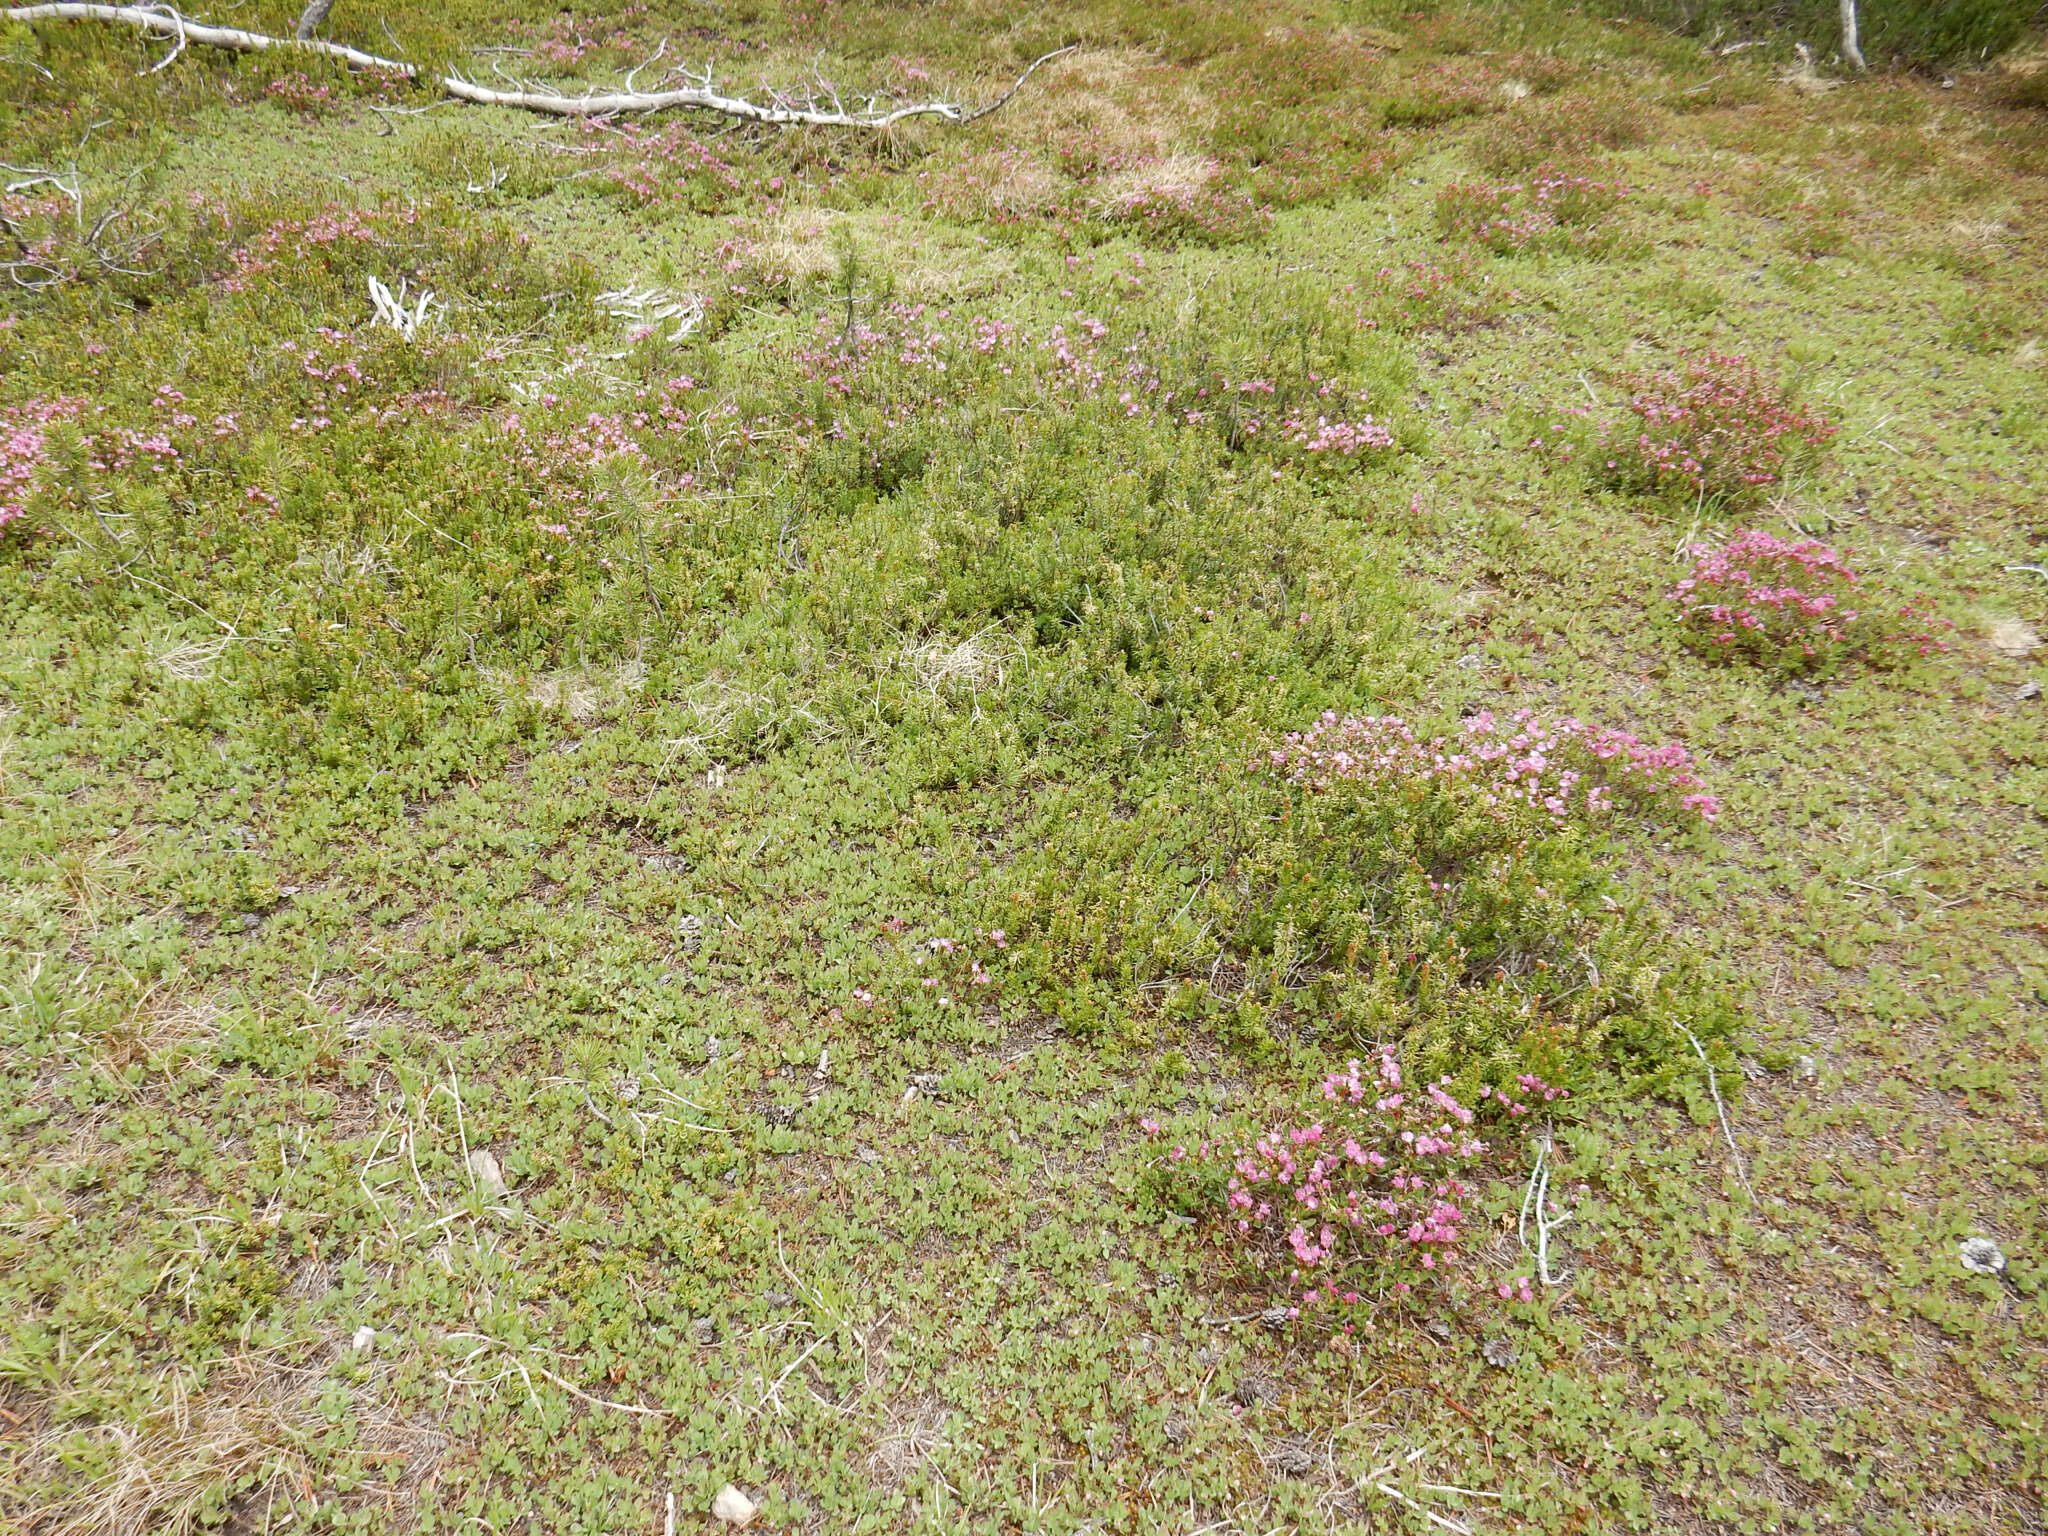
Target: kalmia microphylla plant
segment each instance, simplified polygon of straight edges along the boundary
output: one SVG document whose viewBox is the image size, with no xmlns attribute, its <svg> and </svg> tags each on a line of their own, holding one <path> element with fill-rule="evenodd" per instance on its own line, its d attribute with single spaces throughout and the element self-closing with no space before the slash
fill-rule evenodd
<svg viewBox="0 0 2048 1536">
<path fill-rule="evenodd" d="M 1827 446 L 1838 429 L 1817 411 L 1801 405 L 1743 356 L 1710 352 L 1684 360 L 1678 367 L 1627 375 L 1628 409 L 1640 423 L 1631 438 L 1626 425 L 1604 424 L 1589 449 L 1604 475 L 1624 485 L 1694 496 L 1737 498 L 1777 482 L 1790 462 Z"/>
<path fill-rule="evenodd" d="M 1409 785 L 1472 785 L 1487 808 L 1502 814 L 1532 809 L 1556 824 L 1613 810 L 1617 794 L 1645 805 L 1669 803 L 1711 824 L 1721 807 L 1694 772 L 1690 752 L 1674 742 L 1652 747 L 1630 732 L 1592 726 L 1572 716 L 1551 720 L 1523 708 L 1504 721 L 1485 710 L 1466 719 L 1462 739 L 1419 738 L 1407 722 L 1396 716 L 1343 717 L 1328 712 L 1308 731 L 1291 734 L 1267 754 L 1267 765 L 1295 786 L 1322 791 L 1341 781 L 1370 780 Z"/>
<path fill-rule="evenodd" d="M 1528 1115 L 1537 1102 L 1553 1103 L 1570 1095 L 1532 1073 L 1519 1074 L 1512 1086 L 1481 1087 L 1470 1106 L 1450 1091 L 1450 1078 L 1413 1087 L 1391 1048 L 1383 1048 L 1367 1065 L 1356 1059 L 1324 1078 L 1318 1107 L 1240 1146 L 1224 1135 L 1173 1145 L 1156 1167 L 1217 1203 L 1213 1211 L 1263 1271 L 1285 1271 L 1290 1315 L 1405 1295 L 1452 1278 L 1471 1219 L 1468 1206 L 1490 1145 L 1474 1129 L 1483 1118 L 1512 1123 Z M 1140 1122 L 1148 1138 L 1165 1135 L 1157 1120 Z"/>
<path fill-rule="evenodd" d="M 30 501 L 52 460 L 49 428 L 58 422 L 75 422 L 88 404 L 83 398 L 62 396 L 49 399 L 37 399 L 0 411 L 0 530 L 28 515 Z"/>
<path fill-rule="evenodd" d="M 331 87 L 315 83 L 302 70 L 273 80 L 264 89 L 264 97 L 280 104 L 297 115 L 310 118 L 324 116 L 338 109 Z"/>
<path fill-rule="evenodd" d="M 958 939 L 943 935 L 913 941 L 906 938 L 911 925 L 894 917 L 883 922 L 883 929 L 895 939 L 898 959 L 907 962 L 892 978 L 877 978 L 872 985 L 855 986 L 848 995 L 850 1005 L 878 1024 L 894 1024 L 926 1014 L 928 1009 L 969 1011 L 1001 1000 L 1001 980 L 989 970 L 1011 947 L 1005 929 L 972 929 L 972 938 Z"/>
<path fill-rule="evenodd" d="M 1813 540 L 1786 541 L 1761 530 L 1738 529 L 1724 545 L 1690 545 L 1694 568 L 1667 595 L 1681 606 L 1681 623 L 1707 652 L 1802 670 L 1819 669 L 1851 653 L 1879 663 L 1933 655 L 1947 649 L 1938 631 L 1948 626 L 1912 599 L 1895 607 L 1863 592 L 1862 580 L 1835 549 Z"/>
<path fill-rule="evenodd" d="M 1185 243 L 1221 246 L 1258 240 L 1271 228 L 1274 217 L 1271 208 L 1256 201 L 1249 193 L 1229 187 L 1155 188 L 1112 201 L 1104 209 L 1105 220 L 1134 228 L 1152 241 L 1169 247 Z"/>
<path fill-rule="evenodd" d="M 1376 273 L 1376 288 L 1358 311 L 1358 323 L 1365 329 L 1462 331 L 1494 323 L 1500 302 L 1520 298 L 1511 288 L 1493 294 L 1491 280 L 1475 271 L 1468 253 L 1459 252 L 1447 258 L 1448 265 L 1413 258 L 1402 267 L 1383 267 Z"/>
<path fill-rule="evenodd" d="M 1435 215 L 1443 239 L 1461 239 L 1502 255 L 1539 250 L 1590 250 L 1601 244 L 1600 222 L 1630 195 L 1625 184 L 1554 171 L 1540 171 L 1524 181 L 1503 183 L 1457 182 L 1444 186 L 1437 195 Z"/>
</svg>

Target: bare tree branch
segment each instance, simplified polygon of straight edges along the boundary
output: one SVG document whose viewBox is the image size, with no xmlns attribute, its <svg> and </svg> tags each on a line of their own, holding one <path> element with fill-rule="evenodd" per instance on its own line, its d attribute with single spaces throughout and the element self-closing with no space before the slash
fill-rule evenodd
<svg viewBox="0 0 2048 1536">
<path fill-rule="evenodd" d="M 1860 47 L 1858 8 L 1857 0 L 1840 0 L 1841 47 L 1844 59 L 1860 72 L 1867 72 L 1868 66 Z"/>
<path fill-rule="evenodd" d="M 333 6 L 334 0 L 309 0 L 298 21 L 295 33 L 296 40 L 303 42 L 315 39 L 320 28 L 324 25 Z"/>
<path fill-rule="evenodd" d="M 1015 97 L 1038 67 L 1051 60 L 1071 52 L 1080 46 L 1077 42 L 1043 54 L 1029 65 L 1010 88 L 993 102 L 960 118 L 961 122 L 971 122 L 992 114 L 1004 106 Z"/>
<path fill-rule="evenodd" d="M 174 43 L 173 53 L 156 67 L 162 68 L 190 43 L 233 51 L 298 50 L 332 58 L 359 69 L 380 71 L 411 79 L 429 78 L 447 98 L 557 116 L 589 118 L 680 109 L 705 110 L 738 120 L 773 125 L 882 129 L 907 120 L 928 117 L 955 124 L 969 123 L 996 111 L 1012 99 L 1039 66 L 1072 50 L 1073 44 L 1036 59 L 1004 94 L 987 106 L 973 111 L 943 99 L 885 109 L 872 101 L 860 110 L 847 110 L 830 86 L 823 89 L 830 108 L 820 107 L 817 97 L 772 94 L 766 103 L 718 92 L 710 74 L 681 71 L 686 85 L 647 93 L 630 89 L 566 95 L 535 83 L 509 80 L 510 91 L 486 87 L 454 74 L 426 77 L 414 65 L 308 35 L 323 22 L 333 0 L 310 0 L 294 38 L 193 22 L 168 5 L 141 6 L 59 1 L 0 9 L 0 15 L 13 22 L 94 21 L 131 26 Z"/>
<path fill-rule="evenodd" d="M 20 6 L 1 12 L 8 20 L 29 23 L 41 20 L 98 21 L 131 25 L 157 36 L 235 51 L 302 50 L 332 57 L 359 68 L 399 73 L 408 78 L 417 78 L 417 70 L 412 66 L 346 46 L 320 40 L 301 41 L 238 29 L 194 23 L 168 7 L 148 7 L 66 2 Z"/>
</svg>

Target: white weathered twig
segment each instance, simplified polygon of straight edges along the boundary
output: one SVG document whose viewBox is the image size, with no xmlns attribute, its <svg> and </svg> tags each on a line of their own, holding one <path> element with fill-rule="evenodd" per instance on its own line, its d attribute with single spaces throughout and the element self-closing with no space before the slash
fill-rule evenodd
<svg viewBox="0 0 2048 1536">
<path fill-rule="evenodd" d="M 671 342 L 680 342 L 701 326 L 705 315 L 705 304 L 701 296 L 691 294 L 677 295 L 658 288 L 639 289 L 629 287 L 597 294 L 596 300 L 610 315 L 644 325 L 660 322 L 674 322 L 674 328 L 666 338 Z"/>
<path fill-rule="evenodd" d="M 1070 44 L 1042 55 L 1030 64 L 1008 90 L 990 104 L 966 115 L 960 121 L 971 122 L 992 114 L 1013 99 L 1037 68 L 1053 59 L 1075 50 L 1080 44 Z"/>
<path fill-rule="evenodd" d="M 643 92 L 628 88 L 570 96 L 537 83 L 511 81 L 510 91 L 487 87 L 452 73 L 428 77 L 412 64 L 310 36 L 287 37 L 191 21 L 169 5 L 139 6 L 56 0 L 52 3 L 15 6 L 0 12 L 10 22 L 93 21 L 130 26 L 174 42 L 175 48 L 159 69 L 191 43 L 233 51 L 299 50 L 335 59 L 353 67 L 429 82 L 451 99 L 558 116 L 590 118 L 681 109 L 701 110 L 760 124 L 870 129 L 884 129 L 912 119 L 931 118 L 958 125 L 992 114 L 1013 98 L 1040 65 L 1073 49 L 1074 44 L 1037 58 L 1008 90 L 987 106 L 972 110 L 942 99 L 883 109 L 872 99 L 860 110 L 847 110 L 833 89 L 826 87 L 830 108 L 772 93 L 766 103 L 719 92 L 708 71 L 683 76 L 688 83 L 671 89 Z"/>
<path fill-rule="evenodd" d="M 147 72 L 153 74 L 161 71 L 175 61 L 186 49 L 188 40 L 182 16 L 173 10 L 170 14 L 176 25 L 176 37 L 172 49 Z"/>
<path fill-rule="evenodd" d="M 1533 1211 L 1537 1232 L 1537 1265 L 1539 1278 L 1545 1287 L 1554 1287 L 1570 1277 L 1568 1273 L 1553 1277 L 1548 1268 L 1548 1241 L 1551 1231 L 1569 1219 L 1569 1212 L 1552 1219 L 1549 1214 L 1550 1138 L 1546 1133 L 1537 1140 L 1537 1157 L 1526 1188 L 1518 1222 L 1518 1238 L 1524 1250 L 1528 1248 L 1527 1231 L 1529 1219 Z"/>
<path fill-rule="evenodd" d="M 480 1333 L 460 1331 L 446 1334 L 445 1339 L 480 1340 L 480 1347 L 458 1364 L 465 1364 L 489 1348 L 501 1352 L 501 1358 L 526 1381 L 529 1397 L 535 1397 L 531 1377 L 538 1374 L 574 1397 L 588 1404 L 638 1416 L 666 1418 L 675 1416 L 671 1410 L 652 1408 L 599 1397 L 582 1390 L 555 1373 L 535 1362 L 530 1370 L 510 1345 Z M 468 1380 L 458 1380 L 444 1372 L 440 1374 L 453 1385 L 470 1385 L 489 1384 Z"/>
<path fill-rule="evenodd" d="M 445 306 L 436 304 L 434 292 L 428 289 L 419 295 L 409 310 L 406 305 L 407 280 L 402 278 L 396 294 L 373 274 L 367 278 L 367 288 L 374 307 L 372 326 L 383 324 L 397 330 L 406 341 L 411 342 L 425 325 L 433 311 L 445 311 Z"/>
<path fill-rule="evenodd" d="M 1844 59 L 1860 72 L 1867 72 L 1868 66 L 1860 48 L 1858 8 L 1857 0 L 1840 0 L 1841 48 Z"/>
<path fill-rule="evenodd" d="M 1690 1030 L 1681 1026 L 1681 1032 L 1685 1034 L 1706 1069 L 1709 1086 L 1724 1137 L 1729 1148 L 1738 1180 L 1753 1203 L 1757 1198 L 1748 1178 L 1722 1097 L 1719 1091 L 1716 1073 L 1700 1042 Z"/>
</svg>

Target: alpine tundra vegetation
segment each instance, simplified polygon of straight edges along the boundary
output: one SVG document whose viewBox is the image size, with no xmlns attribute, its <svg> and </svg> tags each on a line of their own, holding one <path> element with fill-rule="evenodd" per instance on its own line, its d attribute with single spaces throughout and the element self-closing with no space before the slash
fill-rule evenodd
<svg viewBox="0 0 2048 1536">
<path fill-rule="evenodd" d="M 1848 1532 L 1884 1536 L 2047 1531 L 2048 707 L 2048 43 L 2031 0 L 1062 0 L 455 0 L 419 8 L 245 0 L 213 7 L 23 4 L 0 15 L 0 1525 L 28 1536 L 318 1532 L 609 1536 L 747 1527 L 796 1533 Z"/>
</svg>

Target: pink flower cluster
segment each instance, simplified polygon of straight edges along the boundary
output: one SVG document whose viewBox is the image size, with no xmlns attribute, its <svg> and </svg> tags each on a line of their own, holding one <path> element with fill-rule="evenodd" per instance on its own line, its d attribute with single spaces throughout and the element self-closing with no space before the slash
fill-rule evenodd
<svg viewBox="0 0 2048 1536">
<path fill-rule="evenodd" d="M 1659 486 L 1674 484 L 1709 495 L 1737 493 L 1776 482 L 1792 452 L 1823 447 L 1838 430 L 1817 412 L 1796 404 L 1745 357 L 1711 352 L 1686 360 L 1681 367 L 1632 376 L 1628 409 L 1643 423 L 1632 443 L 1605 435 L 1601 444 L 1607 470 Z"/>
<path fill-rule="evenodd" d="M 1767 660 L 1817 663 L 1846 649 L 1882 645 L 1909 648 L 1924 657 L 1947 648 L 1934 631 L 1941 626 L 1914 602 L 1903 604 L 1894 616 L 1851 605 L 1859 578 L 1837 551 L 1814 540 L 1785 541 L 1760 530 L 1738 530 L 1723 546 L 1690 545 L 1694 569 L 1667 594 L 1683 606 L 1683 623 L 1713 649 L 1726 653 L 1745 653 Z"/>
<path fill-rule="evenodd" d="M 1313 432 L 1303 425 L 1289 439 L 1309 453 L 1335 453 L 1349 458 L 1363 452 L 1374 452 L 1391 448 L 1395 442 L 1391 431 L 1368 414 L 1356 422 L 1331 421 L 1326 417 L 1318 416 Z"/>
<path fill-rule="evenodd" d="M 1169 1165 L 1227 1156 L 1229 1172 L 1224 1187 L 1224 1217 L 1240 1238 L 1258 1240 L 1288 1268 L 1295 1316 L 1302 1307 L 1358 1303 L 1367 1290 L 1407 1294 L 1416 1282 L 1442 1273 L 1454 1258 L 1468 1218 L 1463 1203 L 1473 1191 L 1464 1178 L 1487 1152 L 1487 1144 L 1472 1131 L 1477 1113 L 1448 1091 L 1448 1078 L 1411 1090 L 1392 1049 L 1383 1049 L 1368 1067 L 1357 1060 L 1323 1080 L 1323 1110 L 1301 1123 L 1274 1128 L 1247 1147 L 1203 1140 L 1193 1150 L 1177 1144 L 1165 1156 Z M 1486 1089 L 1480 1097 L 1513 1117 L 1528 1113 L 1529 1104 L 1508 1089 Z M 1524 1095 L 1554 1101 L 1565 1093 L 1528 1074 L 1516 1080 Z M 1140 1123 L 1147 1136 L 1162 1136 L 1163 1127 L 1149 1117 Z"/>
<path fill-rule="evenodd" d="M 246 243 L 227 253 L 233 270 L 220 278 L 216 286 L 223 292 L 246 291 L 255 278 L 282 267 L 289 271 L 315 257 L 321 248 L 354 243 L 382 244 L 376 223 L 393 219 L 408 225 L 417 221 L 417 210 L 410 207 L 395 213 L 367 213 L 333 204 L 310 219 L 282 218 L 274 221 Z"/>
<path fill-rule="evenodd" d="M 270 81 L 264 90 L 264 97 L 278 102 L 299 115 L 309 117 L 318 116 L 332 109 L 335 104 L 331 88 L 325 85 L 316 85 L 302 70 Z"/>
<path fill-rule="evenodd" d="M 0 411 L 0 529 L 28 515 L 28 503 L 51 459 L 47 428 L 57 422 L 76 422 L 87 403 L 83 398 L 62 396 L 46 399 L 38 398 Z"/>
<path fill-rule="evenodd" d="M 1254 239 L 1264 234 L 1273 224 L 1274 212 L 1245 192 L 1227 188 L 1201 186 L 1151 189 L 1115 200 L 1104 210 L 1108 219 L 1138 226 L 1154 238 L 1172 244 L 1186 239 L 1215 246 Z"/>
<path fill-rule="evenodd" d="M 1527 181 L 1501 184 L 1456 182 L 1443 187 L 1436 198 L 1436 219 L 1443 238 L 1462 238 L 1501 255 L 1552 246 L 1569 248 L 1588 244 L 1594 226 L 1630 195 L 1622 183 L 1597 181 L 1580 175 L 1539 172 Z"/>
<path fill-rule="evenodd" d="M 1652 747 L 1630 732 L 1594 727 L 1571 716 L 1549 721 L 1524 708 L 1503 722 L 1487 711 L 1465 720 L 1463 741 L 1418 738 L 1405 720 L 1395 716 L 1343 717 L 1328 712 L 1306 732 L 1292 733 L 1266 755 L 1267 765 L 1291 783 L 1319 792 L 1346 781 L 1370 781 L 1407 786 L 1437 784 L 1472 785 L 1488 808 L 1500 813 L 1531 808 L 1561 825 L 1574 814 L 1594 815 L 1612 809 L 1616 790 L 1649 801 L 1676 795 L 1679 807 L 1712 823 L 1721 807 L 1693 772 L 1690 754 L 1676 743 Z"/>
<path fill-rule="evenodd" d="M 623 23 L 648 15 L 649 4 L 637 3 L 627 5 L 602 22 L 594 22 L 565 7 L 542 22 L 529 22 L 515 18 L 508 23 L 508 30 L 529 36 L 532 56 L 560 66 L 574 66 L 594 51 L 623 53 L 631 48 L 634 38 Z M 726 45 L 744 50 L 749 45 L 743 41 L 736 44 L 728 41 Z"/>
<path fill-rule="evenodd" d="M 612 168 L 611 181 L 643 204 L 676 199 L 689 200 L 693 191 L 693 182 L 716 193 L 742 193 L 745 184 L 737 168 L 679 125 L 671 123 L 655 132 L 630 123 L 607 127 L 607 136 L 617 142 L 633 163 Z M 776 177 L 770 191 L 781 191 L 781 179 Z"/>
<path fill-rule="evenodd" d="M 938 935 L 909 946 L 902 952 L 907 953 L 918 990 L 907 995 L 927 994 L 940 1008 L 952 1008 L 957 997 L 996 996 L 982 991 L 1000 985 L 975 947 L 986 944 L 988 951 L 1001 952 L 1009 950 L 1008 936 L 1004 929 L 985 930 L 975 928 L 971 942 Z M 849 992 L 854 1005 L 864 1009 L 889 1008 L 874 990 L 857 986 Z M 911 925 L 893 917 L 882 926 L 893 934 L 905 934 Z"/>
</svg>

